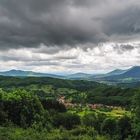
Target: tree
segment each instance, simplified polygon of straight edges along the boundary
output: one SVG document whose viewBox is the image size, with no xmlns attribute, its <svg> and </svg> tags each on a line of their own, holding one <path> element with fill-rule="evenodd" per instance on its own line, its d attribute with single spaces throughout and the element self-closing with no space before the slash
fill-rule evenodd
<svg viewBox="0 0 140 140">
<path fill-rule="evenodd" d="M 85 126 L 89 126 L 94 127 L 96 128 L 98 125 L 98 119 L 95 113 L 90 113 L 85 115 L 84 115 L 82 119 L 82 121 Z"/>
<path fill-rule="evenodd" d="M 31 126 L 34 122 L 38 122 L 40 118 L 39 116 L 43 116 L 42 115 L 44 111 L 44 110 L 40 101 L 37 96 L 31 94 L 31 93 L 24 90 L 14 90 L 16 91 L 5 94 L 2 98 L 3 109 L 6 113 L 7 111 L 7 119 L 15 124 L 20 126 L 25 127 Z M 3 114 L 2 111 L 1 113 Z"/>
<path fill-rule="evenodd" d="M 60 112 L 66 112 L 66 108 L 64 104 L 60 103 L 56 100 L 55 99 L 51 99 L 45 100 L 47 99 L 42 99 L 41 102 L 42 104 L 44 109 L 48 110 L 53 109 Z"/>
<path fill-rule="evenodd" d="M 7 119 L 7 114 L 4 109 L 3 101 L 0 99 L 0 125 L 1 125 L 5 123 L 6 123 Z"/>
<path fill-rule="evenodd" d="M 104 120 L 101 126 L 101 130 L 103 134 L 107 134 L 111 135 L 111 136 L 115 134 L 116 130 L 116 121 L 115 120 L 111 118 L 108 118 Z"/>
<path fill-rule="evenodd" d="M 132 134 L 131 131 L 132 127 L 131 129 L 131 121 L 129 117 L 128 116 L 124 116 L 120 118 L 117 123 L 117 127 L 119 135 L 121 140 L 125 140 L 123 139 L 128 138 L 128 136 Z"/>
<path fill-rule="evenodd" d="M 56 115 L 55 114 L 53 121 L 55 126 L 58 127 L 62 126 L 67 129 L 71 129 L 75 126 L 80 124 L 80 117 L 78 115 L 70 113 L 60 113 Z"/>
<path fill-rule="evenodd" d="M 134 120 L 133 125 L 134 131 L 135 135 L 134 133 L 136 139 L 139 139 L 140 137 L 140 94 L 138 91 L 135 96 L 133 101 L 134 113 Z"/>
</svg>

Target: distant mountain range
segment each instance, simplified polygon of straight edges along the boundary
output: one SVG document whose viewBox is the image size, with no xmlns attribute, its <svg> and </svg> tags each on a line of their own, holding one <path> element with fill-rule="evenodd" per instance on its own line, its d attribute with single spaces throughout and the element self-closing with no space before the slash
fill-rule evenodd
<svg viewBox="0 0 140 140">
<path fill-rule="evenodd" d="M 113 75 L 117 75 L 125 73 L 127 70 L 115 69 L 117 70 L 112 71 L 106 74 L 109 76 Z"/>
<path fill-rule="evenodd" d="M 135 66 L 131 68 L 126 70 L 117 69 L 105 74 L 93 74 L 81 73 L 77 73 L 63 76 L 59 75 L 52 74 L 46 73 L 39 73 L 31 71 L 14 70 L 7 71 L 1 72 L 0 71 L 0 75 L 4 76 L 8 76 L 23 77 L 46 77 L 59 78 L 63 79 L 80 80 L 85 80 L 96 81 L 104 83 L 128 83 L 133 82 L 140 81 L 140 66 Z"/>
<path fill-rule="evenodd" d="M 117 83 L 128 83 L 133 82 L 140 81 L 140 66 L 135 66 L 131 68 L 126 70 L 121 70 L 119 69 L 118 71 L 118 69 L 104 75 L 99 77 L 100 76 L 95 77 L 95 81 L 104 82 L 109 82 L 114 83 L 112 82 Z M 94 77 L 90 78 L 93 79 L 94 79 Z"/>
<path fill-rule="evenodd" d="M 71 74 L 64 77 L 67 79 L 71 79 L 75 80 L 74 79 L 79 80 L 82 79 L 80 80 L 85 79 L 85 80 L 88 79 L 91 75 L 92 77 L 92 74 L 82 73 L 73 73 L 75 74 Z"/>
<path fill-rule="evenodd" d="M 63 76 L 53 74 L 43 73 L 39 73 L 31 71 L 29 71 L 15 70 L 14 69 L 12 70 L 1 72 L 0 73 L 1 76 L 7 76 L 22 77 L 46 77 L 59 78 L 63 78 Z"/>
</svg>

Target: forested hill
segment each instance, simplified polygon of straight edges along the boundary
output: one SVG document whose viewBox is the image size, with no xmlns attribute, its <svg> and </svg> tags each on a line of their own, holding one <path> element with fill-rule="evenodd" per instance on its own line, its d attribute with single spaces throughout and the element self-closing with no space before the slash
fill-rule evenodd
<svg viewBox="0 0 140 140">
<path fill-rule="evenodd" d="M 131 99 L 134 95 L 137 89 L 125 88 L 123 88 L 115 86 L 111 86 L 91 81 L 77 80 L 69 80 L 59 79 L 47 77 L 26 77 L 22 78 L 16 77 L 5 77 L 1 76 L 0 79 L 0 88 L 1 88 L 7 91 L 15 89 L 22 89 L 26 90 L 31 91 L 40 96 L 41 98 L 48 97 L 56 98 L 60 96 L 66 96 L 66 98 L 71 100 L 76 103 L 81 101 L 82 100 L 86 103 L 99 103 L 108 105 L 123 106 L 129 106 L 131 103 Z M 83 95 L 84 95 L 84 99 L 83 100 Z"/>
<path fill-rule="evenodd" d="M 32 84 L 43 85 L 51 85 L 55 87 L 56 88 L 69 88 L 78 90 L 82 91 L 83 90 L 87 90 L 95 88 L 95 87 L 103 85 L 104 84 L 102 84 L 95 82 L 91 81 L 77 80 L 67 80 L 54 78 L 46 77 L 26 77 L 22 78 L 16 77 L 10 77 L 0 76 L 0 86 L 5 88 L 8 87 L 8 88 L 13 87 L 22 87 L 27 86 Z"/>
</svg>

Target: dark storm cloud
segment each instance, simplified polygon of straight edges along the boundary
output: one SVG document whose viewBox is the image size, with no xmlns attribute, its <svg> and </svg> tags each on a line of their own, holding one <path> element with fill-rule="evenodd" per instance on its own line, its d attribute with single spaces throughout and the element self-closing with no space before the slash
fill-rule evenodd
<svg viewBox="0 0 140 140">
<path fill-rule="evenodd" d="M 140 46 L 135 46 L 133 43 L 132 45 L 128 44 L 115 44 L 113 47 L 115 51 L 119 54 L 122 54 L 126 52 L 127 51 L 131 51 L 136 48 L 139 47 L 140 47 Z"/>
<path fill-rule="evenodd" d="M 93 43 L 93 44 L 110 41 L 117 41 L 116 42 L 122 38 L 124 42 L 128 37 L 132 37 L 136 35 L 139 39 L 140 25 L 140 6 L 138 0 L 101 0 L 0 0 L 0 48 L 4 49 L 24 47 L 37 47 L 41 44 L 45 44 L 47 46 L 56 46 L 60 49 L 65 46 L 74 47 L 78 45 L 89 43 Z"/>
<path fill-rule="evenodd" d="M 125 45 L 120 45 L 120 49 L 121 47 L 123 51 L 124 50 L 125 51 L 126 50 L 130 51 L 134 49 L 135 47 L 132 45 L 127 44 Z"/>
<path fill-rule="evenodd" d="M 117 36 L 122 35 L 131 35 L 135 34 L 140 33 L 140 7 L 139 5 L 137 6 L 131 6 L 126 9 L 122 10 L 124 11 L 118 12 L 118 13 L 106 18 L 103 22 L 106 27 L 106 31 L 104 32 L 110 36 L 114 34 L 119 35 Z"/>
</svg>

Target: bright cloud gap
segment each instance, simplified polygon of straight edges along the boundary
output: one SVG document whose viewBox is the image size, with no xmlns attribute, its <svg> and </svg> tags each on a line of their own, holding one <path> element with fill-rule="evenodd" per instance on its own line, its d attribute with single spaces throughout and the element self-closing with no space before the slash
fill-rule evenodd
<svg viewBox="0 0 140 140">
<path fill-rule="evenodd" d="M 0 60 L 1 70 L 14 69 L 30 70 L 40 72 L 62 73 L 68 72 L 72 73 L 77 72 L 98 73 L 105 72 L 118 68 L 122 68 L 123 69 L 136 65 L 140 65 L 140 43 L 138 42 L 135 42 L 131 43 L 108 43 L 100 44 L 97 46 L 91 47 L 92 44 L 86 44 L 86 46 L 78 46 L 75 48 L 71 48 L 62 50 L 58 50 L 54 53 L 50 53 L 50 52 L 53 48 L 52 47 L 48 47 L 42 44 L 37 48 L 28 48 L 10 49 L 7 51 L 4 50 L 0 52 Z"/>
</svg>

